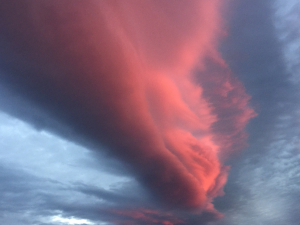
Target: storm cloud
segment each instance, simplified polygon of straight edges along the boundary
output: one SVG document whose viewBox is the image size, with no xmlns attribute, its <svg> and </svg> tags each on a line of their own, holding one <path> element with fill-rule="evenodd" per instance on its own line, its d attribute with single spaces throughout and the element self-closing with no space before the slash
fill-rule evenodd
<svg viewBox="0 0 300 225">
<path fill-rule="evenodd" d="M 220 218 L 221 214 L 213 208 L 212 199 L 223 194 L 222 189 L 226 182 L 229 168 L 223 164 L 232 154 L 238 152 L 246 146 L 247 134 L 244 130 L 247 123 L 256 114 L 249 104 L 250 97 L 241 83 L 232 73 L 218 50 L 219 39 L 225 35 L 221 16 L 222 4 L 219 0 L 185 1 L 59 1 L 2 1 L 0 12 L 0 44 L 1 48 L 0 77 L 3 95 L 8 97 L 2 99 L 3 104 L 9 102 L 8 106 L 3 106 L 3 110 L 33 124 L 39 129 L 51 131 L 69 140 L 86 146 L 97 152 L 102 151 L 119 160 L 155 200 L 148 206 L 141 205 L 125 210 L 119 207 L 103 209 L 106 213 L 114 215 L 115 221 L 105 220 L 118 224 L 199 224 Z M 99 197 L 104 192 L 84 190 L 84 193 Z M 168 213 L 168 209 L 178 213 L 179 219 Z M 113 201 L 114 196 L 104 195 Z"/>
</svg>

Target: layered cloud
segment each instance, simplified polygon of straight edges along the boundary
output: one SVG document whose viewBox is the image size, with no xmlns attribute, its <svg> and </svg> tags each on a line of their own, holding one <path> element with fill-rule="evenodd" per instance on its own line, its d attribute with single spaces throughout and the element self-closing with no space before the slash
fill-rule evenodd
<svg viewBox="0 0 300 225">
<path fill-rule="evenodd" d="M 220 15 L 221 1 L 216 0 L 186 1 L 61 1 L 19 1 L 11 0 L 3 2 L 0 12 L 0 44 L 2 48 L 1 57 L 1 83 L 9 89 L 21 96 L 37 108 L 45 112 L 48 117 L 71 130 L 73 135 L 68 134 L 58 126 L 46 123 L 45 129 L 53 129 L 73 141 L 91 143 L 95 146 L 105 145 L 108 153 L 125 163 L 129 170 L 163 207 L 170 209 L 193 210 L 194 214 L 210 215 L 208 220 L 219 216 L 211 204 L 213 198 L 223 193 L 222 189 L 226 181 L 229 168 L 220 161 L 246 145 L 245 124 L 256 114 L 248 105 L 249 98 L 242 85 L 232 74 L 217 50 L 219 36 L 223 35 Z M 109 212 L 143 221 L 135 224 L 154 223 L 155 211 L 139 207 L 139 212 L 114 209 Z M 181 224 L 181 219 L 173 219 L 170 224 Z M 158 224 L 169 224 L 161 220 L 156 220 Z M 199 216 L 198 220 L 206 221 L 204 217 Z M 17 114 L 25 120 L 29 117 Z M 112 221 L 121 224 L 127 223 Z"/>
</svg>

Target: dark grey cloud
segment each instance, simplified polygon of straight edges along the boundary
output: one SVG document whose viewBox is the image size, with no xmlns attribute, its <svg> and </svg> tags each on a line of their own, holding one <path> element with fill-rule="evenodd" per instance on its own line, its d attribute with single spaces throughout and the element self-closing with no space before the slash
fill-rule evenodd
<svg viewBox="0 0 300 225">
<path fill-rule="evenodd" d="M 51 213 L 48 208 L 43 207 L 46 199 L 43 197 L 46 195 L 52 195 L 52 193 L 55 193 L 55 188 L 63 188 L 63 185 L 54 180 L 41 179 L 25 172 L 19 169 L 14 169 L 10 167 L 5 166 L 1 166 L 0 178 L 1 186 L 1 193 L 0 200 L 1 204 L 0 211 L 1 223 L 8 224 L 24 224 L 33 223 L 39 221 L 39 217 L 47 216 L 51 216 L 55 213 Z"/>
<path fill-rule="evenodd" d="M 35 223 L 56 225 L 57 224 L 66 224 L 52 219 L 58 216 L 65 219 L 75 218 L 78 220 L 85 220 L 91 223 L 101 224 L 103 221 L 112 222 L 116 220 L 131 220 L 136 224 L 148 224 L 142 217 L 139 221 L 129 215 L 124 215 L 118 212 L 131 209 L 133 213 L 140 208 L 145 207 L 149 207 L 149 201 L 141 198 L 141 190 L 137 187 L 132 182 L 128 185 L 122 186 L 117 189 L 107 190 L 100 187 L 90 186 L 84 184 L 73 183 L 42 178 L 26 172 L 21 168 L 14 169 L 9 166 L 1 166 L 0 181 L 2 184 L 0 190 L 1 190 L 0 203 L 1 201 L 0 213 L 1 217 L 0 221 L 5 224 L 18 224 L 22 225 Z M 161 220 L 170 218 L 169 214 L 162 216 L 147 212 L 145 214 L 156 217 Z M 132 193 L 129 193 L 129 188 Z"/>
<path fill-rule="evenodd" d="M 147 196 L 131 177 L 126 176 L 114 175 L 116 173 L 107 173 L 107 168 L 103 165 L 95 164 L 102 161 L 90 155 L 88 150 L 44 131 L 38 131 L 34 129 L 27 124 L 10 116 L 0 113 L 0 162 L 1 168 L 0 172 L 1 192 L 0 199 L 1 205 L 0 209 L 1 217 L 0 221 L 4 224 L 50 224 L 54 225 L 61 224 L 67 224 L 52 219 L 64 215 L 63 219 L 84 219 L 88 221 L 93 219 L 99 223 L 106 218 L 94 215 L 90 215 L 79 211 L 74 211 L 73 215 L 69 209 L 79 202 L 85 207 L 92 209 L 96 212 L 98 208 L 124 207 L 123 200 L 128 198 L 129 194 L 119 195 L 115 192 L 121 193 L 128 190 L 133 191 L 132 195 L 132 199 L 138 198 L 141 203 L 141 196 Z M 93 196 L 89 193 L 85 193 L 79 188 L 79 184 L 85 184 L 85 189 L 96 191 L 103 194 L 102 198 Z M 119 198 L 119 201 L 113 201 Z"/>
</svg>

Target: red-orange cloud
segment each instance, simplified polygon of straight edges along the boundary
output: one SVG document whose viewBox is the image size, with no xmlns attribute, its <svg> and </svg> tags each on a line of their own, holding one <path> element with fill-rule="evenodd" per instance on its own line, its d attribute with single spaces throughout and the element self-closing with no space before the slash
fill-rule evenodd
<svg viewBox="0 0 300 225">
<path fill-rule="evenodd" d="M 176 225 L 185 224 L 183 223 L 185 222 L 180 220 L 170 213 L 151 210 L 143 208 L 139 208 L 134 210 L 130 209 L 113 209 L 107 210 L 107 213 L 109 213 L 118 217 L 118 220 L 114 220 L 109 222 L 113 222 L 118 225 L 127 225 L 125 224 L 131 225 L 148 224 L 169 225 Z"/>
<path fill-rule="evenodd" d="M 245 134 L 243 130 L 248 120 L 255 114 L 248 106 L 249 95 L 245 94 L 243 87 L 228 71 L 227 67 L 217 52 L 217 38 L 221 33 L 219 11 L 221 0 L 173 0 L 142 0 L 115 1 L 107 0 L 68 1 L 60 0 L 43 1 L 31 0 L 26 1 L 6 0 L 2 5 L 0 12 L 1 43 L 5 43 L 5 74 L 1 75 L 1 80 L 48 112 L 53 117 L 72 128 L 77 133 L 94 142 L 105 144 L 116 157 L 129 164 L 136 173 L 137 179 L 150 190 L 165 205 L 182 208 L 199 208 L 203 210 L 214 211 L 210 201 L 221 193 L 226 180 L 228 168 L 222 166 L 218 155 L 242 148 L 245 143 Z M 212 73 L 211 64 L 215 69 Z"/>
</svg>

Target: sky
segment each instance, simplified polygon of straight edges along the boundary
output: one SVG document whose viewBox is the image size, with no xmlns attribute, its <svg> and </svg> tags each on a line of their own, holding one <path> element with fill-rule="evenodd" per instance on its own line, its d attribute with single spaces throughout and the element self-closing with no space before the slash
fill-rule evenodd
<svg viewBox="0 0 300 225">
<path fill-rule="evenodd" d="M 300 177 L 300 107 L 298 102 L 300 95 L 300 3 L 295 0 L 173 0 L 115 0 L 44 0 L 2 0 L 0 11 L 0 222 L 9 225 L 74 225 L 246 225 L 250 224 L 279 225 L 286 224 L 297 225 L 299 220 Z"/>
</svg>

